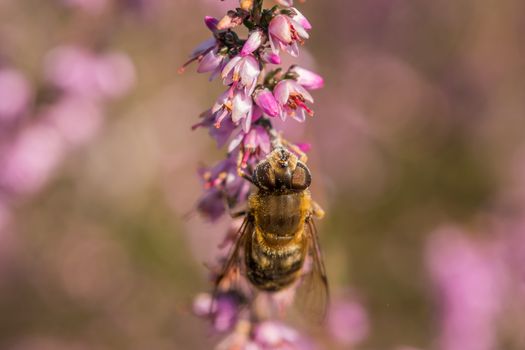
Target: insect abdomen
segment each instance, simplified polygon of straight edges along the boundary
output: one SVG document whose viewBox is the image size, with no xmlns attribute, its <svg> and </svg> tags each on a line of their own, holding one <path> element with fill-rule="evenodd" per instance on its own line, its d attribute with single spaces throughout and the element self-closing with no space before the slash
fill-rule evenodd
<svg viewBox="0 0 525 350">
<path fill-rule="evenodd" d="M 277 248 L 275 247 L 269 247 L 265 244 L 261 233 L 256 229 L 251 239 L 247 239 L 246 250 L 246 255 L 247 277 L 254 286 L 262 290 L 271 291 L 278 291 L 288 286 L 296 280 L 304 263 L 305 249 L 305 243 L 304 239 L 300 239 Z"/>
</svg>

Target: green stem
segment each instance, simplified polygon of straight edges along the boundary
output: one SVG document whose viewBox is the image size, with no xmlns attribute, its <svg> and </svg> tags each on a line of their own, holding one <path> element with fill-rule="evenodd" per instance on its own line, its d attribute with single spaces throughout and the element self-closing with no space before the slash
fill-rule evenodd
<svg viewBox="0 0 525 350">
<path fill-rule="evenodd" d="M 254 1 L 253 12 L 252 14 L 254 22 L 258 25 L 260 24 L 264 0 L 256 0 Z"/>
</svg>

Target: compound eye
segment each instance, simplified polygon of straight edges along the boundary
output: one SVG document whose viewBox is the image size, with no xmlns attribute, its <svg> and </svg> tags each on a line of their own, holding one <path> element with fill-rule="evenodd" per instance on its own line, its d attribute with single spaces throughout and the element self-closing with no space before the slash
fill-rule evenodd
<svg viewBox="0 0 525 350">
<path fill-rule="evenodd" d="M 254 174 L 254 181 L 256 186 L 263 189 L 268 190 L 275 188 L 276 184 L 275 174 L 269 162 L 263 162 L 258 165 L 255 169 Z"/>
<path fill-rule="evenodd" d="M 292 174 L 291 183 L 292 189 L 297 190 L 305 190 L 310 186 L 311 182 L 311 175 L 309 170 L 304 163 L 298 162 L 296 168 Z"/>
</svg>

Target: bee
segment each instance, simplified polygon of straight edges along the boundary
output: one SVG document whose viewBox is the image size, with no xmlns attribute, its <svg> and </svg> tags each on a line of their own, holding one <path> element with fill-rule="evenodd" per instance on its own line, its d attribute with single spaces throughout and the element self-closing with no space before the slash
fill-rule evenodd
<svg viewBox="0 0 525 350">
<path fill-rule="evenodd" d="M 267 157 L 257 164 L 251 176 L 244 172 L 240 174 L 254 185 L 255 189 L 249 197 L 247 209 L 235 243 L 216 281 L 216 290 L 221 289 L 221 285 L 235 272 L 242 271 L 244 276 L 256 290 L 267 292 L 278 292 L 298 283 L 306 305 L 323 318 L 328 301 L 328 283 L 313 217 L 322 218 L 325 212 L 312 200 L 309 189 L 312 179 L 310 171 L 304 162 L 286 148 L 279 145 Z"/>
</svg>

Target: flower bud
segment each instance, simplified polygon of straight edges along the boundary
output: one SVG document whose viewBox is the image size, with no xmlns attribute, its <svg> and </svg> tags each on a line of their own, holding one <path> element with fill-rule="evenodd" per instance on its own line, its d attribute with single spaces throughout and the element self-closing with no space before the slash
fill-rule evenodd
<svg viewBox="0 0 525 350">
<path fill-rule="evenodd" d="M 290 71 L 297 76 L 296 81 L 301 85 L 310 90 L 321 89 L 324 85 L 324 79 L 319 75 L 311 71 L 304 68 L 298 66 L 294 66 Z"/>
<path fill-rule="evenodd" d="M 267 89 L 262 89 L 255 92 L 254 96 L 254 100 L 257 105 L 264 111 L 264 113 L 271 117 L 275 117 L 279 115 L 280 109 L 277 101 L 271 91 Z"/>
</svg>

